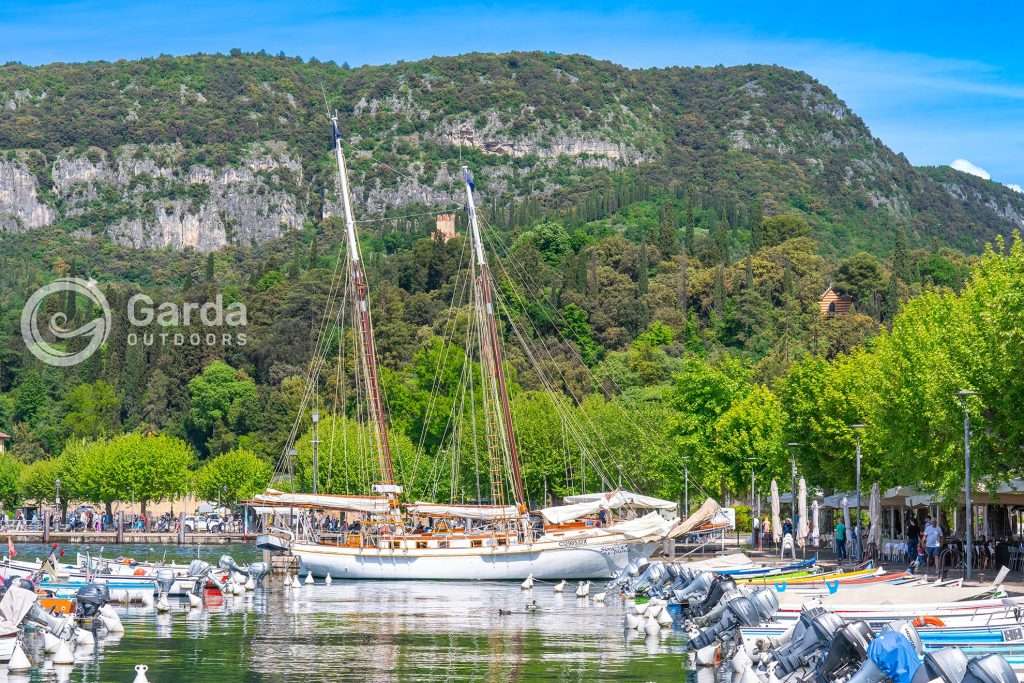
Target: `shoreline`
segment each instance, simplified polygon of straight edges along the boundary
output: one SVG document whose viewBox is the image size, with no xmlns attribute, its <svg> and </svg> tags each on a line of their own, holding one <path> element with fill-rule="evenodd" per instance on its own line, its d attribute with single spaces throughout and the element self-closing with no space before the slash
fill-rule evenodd
<svg viewBox="0 0 1024 683">
<path fill-rule="evenodd" d="M 222 545 L 244 543 L 255 541 L 257 534 L 251 533 L 195 533 L 111 531 L 107 532 L 81 531 L 72 532 L 64 531 L 21 530 L 0 532 L 0 537 L 6 535 L 14 543 L 55 543 L 73 545 L 109 545 L 132 544 L 167 545 Z"/>
</svg>

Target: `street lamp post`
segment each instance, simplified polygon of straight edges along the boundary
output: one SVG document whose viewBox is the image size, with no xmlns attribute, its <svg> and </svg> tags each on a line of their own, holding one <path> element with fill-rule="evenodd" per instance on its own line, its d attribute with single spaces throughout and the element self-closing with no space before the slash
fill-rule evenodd
<svg viewBox="0 0 1024 683">
<path fill-rule="evenodd" d="M 965 469 L 965 483 L 964 487 L 966 520 L 965 529 L 965 577 L 968 581 L 973 578 L 973 535 L 972 482 L 970 444 L 971 427 L 967 399 L 977 393 L 966 389 L 962 389 L 957 392 L 964 414 L 964 447 Z"/>
<path fill-rule="evenodd" d="M 55 499 L 55 514 L 57 517 L 57 528 L 59 531 L 61 524 L 61 520 L 60 511 L 61 507 L 60 492 L 61 482 L 58 477 L 55 481 L 56 492 Z"/>
<path fill-rule="evenodd" d="M 856 514 L 854 526 L 857 531 L 855 538 L 855 548 L 858 559 L 861 558 L 860 547 L 861 495 L 861 435 L 865 427 L 863 423 L 850 424 L 850 428 L 854 430 L 856 439 L 856 471 L 855 475 L 856 485 Z"/>
</svg>

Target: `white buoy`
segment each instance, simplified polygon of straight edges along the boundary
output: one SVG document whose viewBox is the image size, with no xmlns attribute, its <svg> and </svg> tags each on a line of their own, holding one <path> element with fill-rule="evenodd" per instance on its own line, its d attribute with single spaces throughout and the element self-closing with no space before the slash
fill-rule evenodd
<svg viewBox="0 0 1024 683">
<path fill-rule="evenodd" d="M 661 610 L 661 605 L 653 601 L 650 601 L 647 605 L 644 611 L 644 616 L 649 617 L 656 617 Z"/>
<path fill-rule="evenodd" d="M 74 659 L 73 654 L 65 641 L 61 640 L 58 648 L 53 657 L 53 664 L 74 664 Z"/>
<path fill-rule="evenodd" d="M 673 618 L 667 609 L 668 608 L 662 607 L 661 611 L 656 618 L 659 624 L 664 627 L 671 626 L 673 622 Z"/>
<path fill-rule="evenodd" d="M 311 571 L 308 571 L 304 582 L 307 586 L 308 585 L 314 584 L 314 579 L 312 574 Z"/>
<path fill-rule="evenodd" d="M 189 604 L 191 608 L 201 608 L 203 603 L 201 597 L 192 592 L 188 592 L 188 598 Z"/>
<path fill-rule="evenodd" d="M 330 574 L 331 573 L 327 573 L 324 580 L 326 586 L 327 585 L 331 585 L 333 580 Z"/>
<path fill-rule="evenodd" d="M 43 649 L 45 654 L 55 654 L 59 648 L 61 640 L 51 633 L 49 632 L 44 632 L 43 637 Z"/>
<path fill-rule="evenodd" d="M 133 681 L 133 683 L 149 683 L 146 673 L 149 667 L 143 664 L 135 665 L 136 676 Z"/>
<path fill-rule="evenodd" d="M 521 589 L 526 590 L 531 590 L 534 584 L 534 580 L 531 572 L 521 584 Z"/>
<path fill-rule="evenodd" d="M 646 635 L 653 635 L 659 633 L 661 629 L 661 626 L 655 618 L 648 617 L 646 621 L 644 628 Z"/>
<path fill-rule="evenodd" d="M 605 601 L 607 593 L 604 591 L 601 592 L 593 596 L 593 600 L 596 602 L 602 603 Z"/>
<path fill-rule="evenodd" d="M 625 624 L 626 628 L 631 630 L 635 630 L 640 622 L 640 618 L 634 614 L 628 612 L 625 617 Z"/>
<path fill-rule="evenodd" d="M 21 672 L 31 670 L 32 665 L 24 651 L 19 640 L 16 644 L 10 660 L 7 666 L 9 672 Z"/>
<path fill-rule="evenodd" d="M 295 576 L 294 574 L 292 581 L 292 585 L 294 588 L 298 588 L 302 585 L 299 578 L 297 574 Z"/>
<path fill-rule="evenodd" d="M 244 587 L 246 591 L 254 591 L 256 587 L 255 581 L 251 576 L 245 581 Z"/>
<path fill-rule="evenodd" d="M 75 641 L 77 646 L 87 646 L 95 644 L 95 639 L 92 633 L 84 629 L 78 628 L 76 631 Z"/>
<path fill-rule="evenodd" d="M 155 604 L 155 599 L 153 594 L 149 592 L 143 592 L 141 596 L 141 600 L 142 604 L 146 607 L 153 607 Z"/>
<path fill-rule="evenodd" d="M 554 592 L 559 593 L 563 592 L 566 586 L 566 582 L 564 579 L 553 587 Z"/>
<path fill-rule="evenodd" d="M 231 591 L 233 595 L 241 595 L 245 593 L 245 589 L 244 585 L 238 583 L 234 583 L 231 587 Z"/>
<path fill-rule="evenodd" d="M 589 581 L 581 581 L 578 585 L 576 592 L 576 596 L 581 598 L 585 598 L 589 595 L 590 583 Z"/>
<path fill-rule="evenodd" d="M 155 605 L 156 610 L 162 613 L 169 612 L 171 608 L 165 594 L 161 593 Z"/>
</svg>

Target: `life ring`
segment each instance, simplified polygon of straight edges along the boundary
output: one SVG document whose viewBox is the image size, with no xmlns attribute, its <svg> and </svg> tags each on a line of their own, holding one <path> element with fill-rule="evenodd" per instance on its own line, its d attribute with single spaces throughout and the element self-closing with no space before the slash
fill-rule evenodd
<svg viewBox="0 0 1024 683">
<path fill-rule="evenodd" d="M 146 572 L 144 568 L 139 567 L 134 570 L 134 576 L 139 576 L 137 577 L 145 576 Z"/>
<path fill-rule="evenodd" d="M 945 627 L 945 623 L 941 618 L 929 615 L 923 615 L 915 618 L 912 623 L 913 626 L 918 628 L 926 626 L 940 627 Z"/>
</svg>

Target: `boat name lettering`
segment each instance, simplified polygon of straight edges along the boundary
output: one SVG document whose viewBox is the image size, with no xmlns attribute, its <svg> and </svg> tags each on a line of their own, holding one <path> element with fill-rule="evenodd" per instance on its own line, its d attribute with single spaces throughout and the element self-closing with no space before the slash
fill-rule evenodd
<svg viewBox="0 0 1024 683">
<path fill-rule="evenodd" d="M 585 545 L 587 544 L 588 539 L 584 538 L 579 539 L 570 539 L 559 541 L 558 545 L 563 548 L 568 547 L 575 547 Z"/>
<path fill-rule="evenodd" d="M 627 544 L 619 544 L 617 545 L 609 546 L 600 548 L 599 550 L 602 554 L 611 555 L 628 552 L 628 548 Z"/>
</svg>

